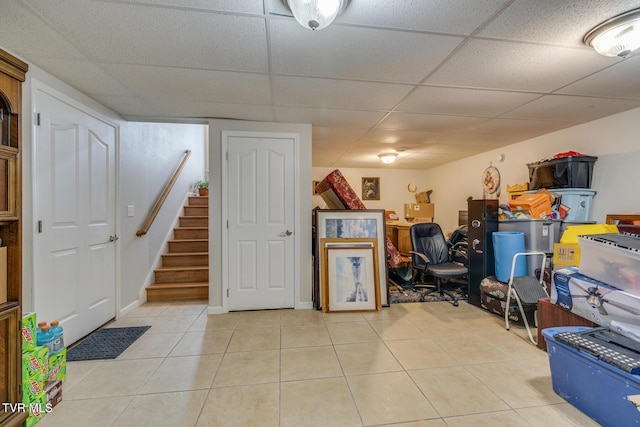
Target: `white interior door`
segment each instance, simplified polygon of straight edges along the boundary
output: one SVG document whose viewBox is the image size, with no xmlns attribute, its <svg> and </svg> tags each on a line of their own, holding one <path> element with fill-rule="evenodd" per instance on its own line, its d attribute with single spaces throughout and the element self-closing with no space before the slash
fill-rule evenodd
<svg viewBox="0 0 640 427">
<path fill-rule="evenodd" d="M 115 127 L 38 89 L 34 95 L 36 109 L 40 117 L 40 124 L 35 131 L 35 217 L 37 229 L 34 240 L 34 303 L 39 321 L 60 320 L 65 332 L 65 345 L 74 342 L 115 317 L 115 297 L 116 285 L 115 262 Z"/>
<path fill-rule="evenodd" d="M 294 229 L 295 204 L 294 189 L 295 142 L 293 138 L 277 138 L 228 135 L 227 139 L 228 163 L 227 171 L 228 175 L 228 242 L 229 310 L 241 310 L 287 308 L 294 307 L 295 248 Z"/>
</svg>

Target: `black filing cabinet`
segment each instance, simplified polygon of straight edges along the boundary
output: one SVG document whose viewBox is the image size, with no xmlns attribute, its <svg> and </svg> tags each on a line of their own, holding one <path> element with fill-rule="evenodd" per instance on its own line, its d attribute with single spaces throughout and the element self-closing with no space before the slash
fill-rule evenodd
<svg viewBox="0 0 640 427">
<path fill-rule="evenodd" d="M 492 233 L 498 231 L 498 200 L 481 199 L 477 200 L 470 199 L 468 202 L 468 233 L 469 255 L 469 279 L 468 302 L 473 305 L 480 306 L 480 283 L 484 278 L 495 274 L 495 268 L 492 238 Z"/>
</svg>

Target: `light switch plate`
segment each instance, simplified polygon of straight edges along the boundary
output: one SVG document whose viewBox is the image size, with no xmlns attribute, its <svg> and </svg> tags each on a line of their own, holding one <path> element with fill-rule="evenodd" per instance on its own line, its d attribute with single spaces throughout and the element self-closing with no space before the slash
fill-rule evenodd
<svg viewBox="0 0 640 427">
<path fill-rule="evenodd" d="M 127 216 L 129 217 L 133 217 L 134 215 L 135 210 L 134 205 L 128 205 L 127 208 Z"/>
</svg>

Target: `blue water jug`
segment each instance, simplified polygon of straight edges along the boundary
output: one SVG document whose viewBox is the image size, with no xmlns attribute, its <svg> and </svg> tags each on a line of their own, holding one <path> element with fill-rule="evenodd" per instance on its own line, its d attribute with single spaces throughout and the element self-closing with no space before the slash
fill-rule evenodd
<svg viewBox="0 0 640 427">
<path fill-rule="evenodd" d="M 63 329 L 61 325 L 60 327 L 59 321 L 51 321 L 51 328 L 53 344 L 52 347 L 53 348 L 52 353 L 56 353 L 64 349 L 64 344 Z"/>
<path fill-rule="evenodd" d="M 52 328 L 48 325 L 42 327 L 40 332 L 37 335 L 37 345 L 46 347 L 49 351 L 49 355 L 53 353 L 53 334 L 50 329 Z"/>
</svg>

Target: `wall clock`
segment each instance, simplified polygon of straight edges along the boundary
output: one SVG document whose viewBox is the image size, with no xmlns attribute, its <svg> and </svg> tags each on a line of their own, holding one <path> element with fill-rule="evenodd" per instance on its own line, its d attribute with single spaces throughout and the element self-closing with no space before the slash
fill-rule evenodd
<svg viewBox="0 0 640 427">
<path fill-rule="evenodd" d="M 483 198 L 488 199 L 497 199 L 500 195 L 500 174 L 497 168 L 491 165 L 487 168 L 486 168 L 482 175 Z"/>
<path fill-rule="evenodd" d="M 417 189 L 417 187 L 415 183 L 412 182 L 408 184 L 407 188 L 409 192 L 414 193 Z"/>
</svg>

